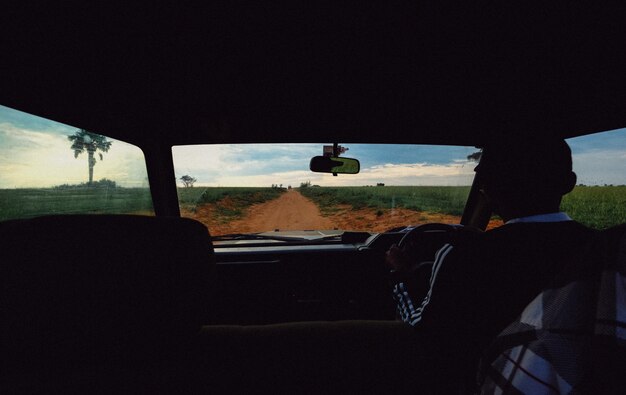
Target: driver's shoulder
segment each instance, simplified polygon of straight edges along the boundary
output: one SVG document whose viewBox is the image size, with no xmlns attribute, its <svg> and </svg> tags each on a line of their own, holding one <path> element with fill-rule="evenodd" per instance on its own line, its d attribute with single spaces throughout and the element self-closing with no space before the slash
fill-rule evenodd
<svg viewBox="0 0 626 395">
<path fill-rule="evenodd" d="M 474 248 L 480 256 L 493 256 L 495 260 L 501 259 L 510 260 L 542 260 L 537 257 L 550 256 L 571 256 L 573 251 L 581 250 L 594 239 L 596 231 L 574 221 L 565 221 L 561 222 L 540 222 L 507 224 L 486 232 L 482 241 Z"/>
</svg>

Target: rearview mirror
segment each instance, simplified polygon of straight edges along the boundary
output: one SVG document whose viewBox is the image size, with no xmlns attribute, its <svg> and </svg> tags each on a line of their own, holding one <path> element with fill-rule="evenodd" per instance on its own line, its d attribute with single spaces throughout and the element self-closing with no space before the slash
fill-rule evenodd
<svg viewBox="0 0 626 395">
<path fill-rule="evenodd" d="M 314 172 L 341 174 L 357 174 L 360 170 L 360 164 L 357 159 L 340 157 L 322 156 L 314 156 L 310 162 L 310 170 Z"/>
</svg>

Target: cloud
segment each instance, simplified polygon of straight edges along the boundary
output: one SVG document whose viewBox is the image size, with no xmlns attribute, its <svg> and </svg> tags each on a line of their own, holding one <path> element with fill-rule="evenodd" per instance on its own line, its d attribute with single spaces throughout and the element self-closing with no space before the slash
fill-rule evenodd
<svg viewBox="0 0 626 395">
<path fill-rule="evenodd" d="M 626 185 L 626 149 L 594 149 L 579 154 L 573 153 L 573 169 L 576 173 L 578 179 L 577 183 L 588 185 L 602 185 L 606 184 L 621 185 Z"/>
<path fill-rule="evenodd" d="M 34 148 L 43 148 L 48 147 L 58 141 L 60 136 L 56 134 L 44 133 L 38 131 L 17 127 L 7 122 L 2 122 L 0 125 L 0 140 L 1 144 L 0 149 L 4 151 L 9 150 L 13 153 L 23 151 L 27 151 Z"/>
<path fill-rule="evenodd" d="M 578 178 L 578 182 L 587 185 L 602 185 L 606 184 L 621 185 L 626 185 L 626 128 L 583 136 L 566 140 L 572 149 L 573 164 L 574 170 L 577 174 Z"/>
<path fill-rule="evenodd" d="M 74 158 L 67 136 L 75 132 L 76 128 L 67 127 L 63 130 L 59 130 L 58 124 L 54 123 L 53 131 L 24 128 L 3 121 L 0 125 L 0 188 L 49 187 L 62 184 L 77 184 L 88 180 L 88 170 L 86 153 L 81 154 L 78 158 Z M 147 174 L 143 154 L 139 148 L 117 140 L 110 139 L 113 143 L 109 152 L 103 154 L 104 160 L 98 160 L 94 168 L 94 179 L 108 178 L 115 181 L 122 186 L 147 186 Z"/>
<path fill-rule="evenodd" d="M 327 174 L 313 173 L 308 170 L 308 158 L 319 153 L 320 144 L 296 145 L 250 144 L 236 146 L 230 145 L 217 145 L 197 147 L 179 147 L 174 156 L 177 178 L 188 173 L 199 179 L 197 185 L 216 186 L 266 186 L 277 184 L 298 186 L 302 182 L 310 181 L 314 184 L 326 186 L 355 185 L 374 185 L 380 182 L 390 185 L 470 185 L 473 178 L 475 162 L 467 161 L 465 151 L 473 151 L 471 147 L 465 150 L 453 147 L 455 157 L 438 147 L 441 157 L 447 159 L 432 158 L 436 163 L 426 161 L 398 163 L 398 156 L 406 157 L 410 146 L 400 146 L 401 155 L 395 155 L 396 146 L 368 146 L 367 156 L 357 155 L 363 165 L 360 174 L 334 176 Z M 616 184 L 626 184 L 626 138 L 616 141 L 617 134 L 609 133 L 610 144 L 602 141 L 606 138 L 603 134 L 586 137 L 572 143 L 574 166 L 580 182 L 590 185 Z M 372 164 L 372 158 L 379 160 Z M 416 147 L 423 151 L 425 147 Z"/>
<path fill-rule="evenodd" d="M 330 183 L 336 185 L 374 185 L 380 182 L 390 185 L 430 185 L 434 186 L 459 185 L 470 185 L 473 178 L 473 167 L 458 163 L 452 163 L 446 164 L 411 163 L 397 164 L 388 163 L 369 167 L 364 169 L 358 174 L 354 176 L 354 180 L 347 180 L 339 182 L 329 179 Z"/>
<path fill-rule="evenodd" d="M 300 163 L 302 168 L 308 168 L 308 158 L 315 155 L 317 150 L 321 151 L 319 145 L 309 144 L 298 145 L 288 144 L 222 144 L 218 145 L 173 146 L 172 151 L 177 175 L 189 174 L 193 173 L 199 175 L 215 169 L 231 174 L 255 174 L 268 173 L 277 169 L 286 170 L 296 168 Z"/>
<path fill-rule="evenodd" d="M 391 185 L 470 185 L 475 164 L 464 159 L 453 158 L 442 164 L 423 163 L 392 163 L 399 152 L 405 153 L 412 147 L 405 145 L 367 145 L 367 156 L 358 157 L 370 165 L 362 167 L 360 175 L 340 175 L 335 177 L 330 174 L 314 173 L 307 168 L 310 157 L 321 154 L 321 144 L 246 144 L 244 145 L 213 145 L 173 147 L 176 178 L 188 174 L 198 179 L 197 186 L 268 186 L 275 184 L 298 186 L 303 182 L 309 181 L 313 184 L 328 186 L 351 185 L 374 185 L 381 182 Z M 440 161 L 444 158 L 451 155 L 445 150 L 441 150 Z M 383 158 L 387 159 L 372 164 L 372 158 Z M 356 146 L 356 151 L 364 149 L 360 146 Z"/>
<path fill-rule="evenodd" d="M 374 185 L 381 182 L 387 185 L 471 185 L 475 163 L 464 158 L 476 149 L 469 147 L 358 144 L 346 144 L 351 150 L 345 155 L 360 158 L 362 167 L 358 175 L 333 175 L 309 172 L 308 163 L 310 157 L 323 154 L 321 144 L 227 144 L 172 147 L 176 178 L 188 174 L 199 179 L 196 185 L 217 186 L 268 186 L 275 184 L 298 186 L 304 182 L 325 186 L 358 185 Z M 86 181 L 88 176 L 87 158 L 85 153 L 74 159 L 67 136 L 76 132 L 76 128 L 0 106 L 0 188 L 31 187 L 48 187 L 65 183 L 74 184 Z M 573 151 L 574 166 L 579 182 L 589 185 L 626 184 L 626 128 L 615 131 L 568 139 Z M 143 154 L 139 148 L 111 138 L 113 145 L 102 161 L 98 160 L 94 170 L 94 179 L 109 178 L 124 186 L 147 186 L 147 175 Z"/>
<path fill-rule="evenodd" d="M 384 164 L 362 169 L 360 173 L 355 175 L 339 175 L 335 178 L 332 174 L 314 173 L 308 170 L 293 170 L 256 175 L 234 174 L 223 174 L 212 178 L 210 182 L 199 180 L 197 186 L 250 186 L 265 187 L 275 184 L 298 186 L 304 182 L 310 181 L 312 185 L 330 186 L 373 185 L 382 182 L 388 185 L 438 185 L 442 186 L 451 185 L 470 185 L 473 178 L 473 166 L 465 166 L 455 163 L 444 165 L 437 165 L 419 163 L 415 164 Z"/>
</svg>

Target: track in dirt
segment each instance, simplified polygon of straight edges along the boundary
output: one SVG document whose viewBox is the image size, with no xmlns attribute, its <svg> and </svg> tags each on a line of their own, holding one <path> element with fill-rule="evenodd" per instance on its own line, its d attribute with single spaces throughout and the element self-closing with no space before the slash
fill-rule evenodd
<svg viewBox="0 0 626 395">
<path fill-rule="evenodd" d="M 215 210 L 212 204 L 206 204 L 198 207 L 195 212 L 182 212 L 183 216 L 195 219 L 205 224 L 210 230 L 212 235 L 218 235 L 234 233 L 243 233 L 279 230 L 326 230 L 334 228 L 332 220 L 322 216 L 316 204 L 303 196 L 297 191 L 292 189 L 284 193 L 275 199 L 264 203 L 256 204 L 246 209 L 242 218 L 226 221 L 221 220 L 215 217 Z"/>
<path fill-rule="evenodd" d="M 370 208 L 366 208 L 355 210 L 350 205 L 336 206 L 336 212 L 328 216 L 322 216 L 317 205 L 292 188 L 276 199 L 249 207 L 242 218 L 234 220 L 222 221 L 214 216 L 215 210 L 211 204 L 206 204 L 197 208 L 195 212 L 183 212 L 182 216 L 194 218 L 207 225 L 213 235 L 220 235 L 234 233 L 243 233 L 279 230 L 326 230 L 335 229 L 380 232 L 397 227 L 435 222 L 446 223 L 459 223 L 461 217 L 444 214 L 421 212 L 401 208 L 378 210 Z M 498 221 L 493 221 L 490 227 L 499 226 Z"/>
<path fill-rule="evenodd" d="M 244 219 L 238 220 L 232 222 L 233 226 L 237 226 L 241 221 L 241 225 L 249 226 L 251 230 L 316 230 L 325 230 L 333 228 L 332 222 L 327 218 L 323 217 L 315 203 L 301 195 L 298 191 L 291 189 L 284 193 L 276 199 L 250 207 Z"/>
</svg>

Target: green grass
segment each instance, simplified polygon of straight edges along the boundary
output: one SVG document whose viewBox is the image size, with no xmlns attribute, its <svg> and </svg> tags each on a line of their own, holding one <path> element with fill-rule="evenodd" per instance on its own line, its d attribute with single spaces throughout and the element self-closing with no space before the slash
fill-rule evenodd
<svg viewBox="0 0 626 395">
<path fill-rule="evenodd" d="M 401 207 L 417 211 L 433 212 L 454 215 L 461 215 L 470 189 L 470 186 L 464 187 L 406 186 L 397 186 L 371 187 L 365 186 L 363 187 L 311 187 L 298 189 L 302 194 L 316 202 L 324 214 L 330 214 L 335 211 L 337 205 L 342 204 L 351 205 L 353 209 L 370 208 L 379 210 Z"/>
<path fill-rule="evenodd" d="M 152 200 L 149 188 L 118 188 L 69 188 L 65 189 L 51 188 L 0 189 L 0 221 L 17 218 L 26 218 L 51 214 L 89 214 L 93 213 L 102 214 L 134 213 L 153 214 Z"/>
<path fill-rule="evenodd" d="M 378 210 L 396 207 L 402 207 L 417 211 L 433 212 L 461 216 L 470 187 L 431 187 L 385 186 L 383 187 L 317 187 L 299 188 L 300 192 L 318 204 L 323 214 L 327 215 L 337 211 L 337 205 L 341 204 L 350 205 L 355 209 L 370 208 Z M 574 219 L 590 227 L 597 229 L 603 229 L 620 224 L 626 223 L 626 186 L 617 186 L 589 187 L 577 186 L 572 192 L 564 197 L 561 208 Z"/>
<path fill-rule="evenodd" d="M 626 186 L 577 186 L 572 192 L 564 197 L 561 205 L 561 209 L 566 212 L 574 219 L 590 227 L 598 229 L 603 229 L 620 224 L 626 223 Z"/>
<path fill-rule="evenodd" d="M 0 189 L 0 220 L 32 217 L 49 214 L 112 213 L 153 213 L 150 191 L 146 188 L 119 188 L 79 188 L 57 189 L 53 188 L 21 189 Z M 418 211 L 433 212 L 455 215 L 461 215 L 470 187 L 420 187 L 386 186 L 382 187 L 319 187 L 299 188 L 300 192 L 317 203 L 324 214 L 335 212 L 339 204 L 349 205 L 356 209 L 365 207 L 380 210 L 401 207 Z M 562 209 L 574 219 L 593 228 L 602 229 L 626 222 L 626 186 L 577 187 L 563 199 Z M 276 198 L 286 190 L 277 188 L 219 187 L 211 188 L 196 187 L 178 189 L 181 207 L 192 210 L 204 203 L 214 203 L 219 216 L 233 219 L 240 216 L 246 207 Z"/>
<path fill-rule="evenodd" d="M 280 188 L 252 187 L 194 187 L 192 188 L 178 188 L 178 192 L 179 204 L 181 208 L 193 211 L 200 205 L 208 203 L 215 204 L 216 215 L 230 219 L 241 217 L 246 208 L 254 204 L 260 203 L 277 198 L 287 190 Z"/>
</svg>

